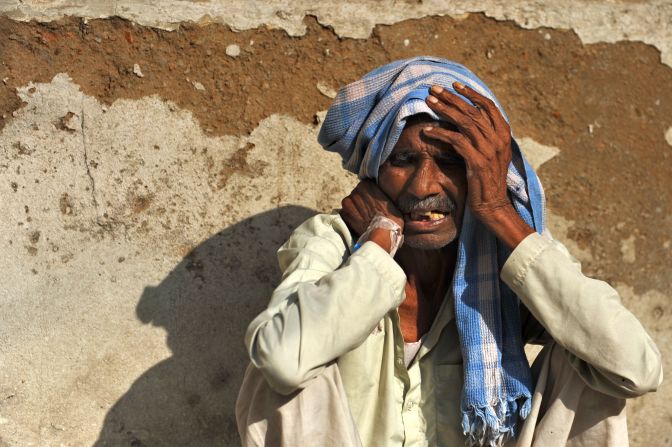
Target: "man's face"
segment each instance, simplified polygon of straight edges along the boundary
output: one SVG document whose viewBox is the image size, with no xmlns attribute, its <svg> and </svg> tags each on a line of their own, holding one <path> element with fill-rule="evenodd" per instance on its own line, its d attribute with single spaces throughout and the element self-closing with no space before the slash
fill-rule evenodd
<svg viewBox="0 0 672 447">
<path fill-rule="evenodd" d="M 380 188 L 389 196 L 404 216 L 404 243 L 410 247 L 427 250 L 440 249 L 456 239 L 460 229 L 464 212 L 467 188 L 465 163 L 449 144 L 423 136 L 422 129 L 428 126 L 439 126 L 455 130 L 450 124 L 432 120 L 427 115 L 410 118 L 389 158 L 380 166 L 378 183 Z"/>
</svg>

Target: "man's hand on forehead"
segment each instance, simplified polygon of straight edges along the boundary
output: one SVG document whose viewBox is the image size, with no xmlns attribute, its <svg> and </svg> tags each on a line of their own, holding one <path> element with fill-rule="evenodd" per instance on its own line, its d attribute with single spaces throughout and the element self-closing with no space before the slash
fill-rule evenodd
<svg viewBox="0 0 672 447">
<path fill-rule="evenodd" d="M 427 136 L 450 144 L 465 161 L 468 181 L 468 200 L 472 210 L 478 215 L 480 211 L 487 212 L 510 204 L 507 196 L 506 181 L 508 166 L 512 158 L 510 128 L 493 102 L 473 90 L 456 82 L 454 86 L 458 92 L 471 100 L 476 106 L 470 105 L 457 95 L 438 86 L 433 86 L 430 91 L 431 95 L 427 99 L 428 106 L 445 120 L 456 126 L 457 131 L 435 126 L 428 126 L 423 130 Z"/>
<path fill-rule="evenodd" d="M 436 126 L 428 126 L 423 129 L 424 135 L 451 145 L 464 160 L 466 165 L 468 188 L 468 203 L 474 215 L 510 246 L 514 246 L 531 231 L 514 210 L 508 196 L 506 179 L 512 156 L 510 127 L 493 101 L 459 82 L 455 82 L 453 86 L 457 92 L 470 100 L 474 105 L 469 104 L 459 96 L 439 86 L 433 86 L 426 101 L 429 107 L 443 119 L 456 126 L 457 130 L 452 130 Z"/>
</svg>

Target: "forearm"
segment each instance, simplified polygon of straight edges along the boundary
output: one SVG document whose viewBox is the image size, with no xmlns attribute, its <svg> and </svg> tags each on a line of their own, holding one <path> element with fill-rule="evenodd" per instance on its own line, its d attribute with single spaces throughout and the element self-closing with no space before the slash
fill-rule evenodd
<svg viewBox="0 0 672 447">
<path fill-rule="evenodd" d="M 653 390 L 658 386 L 662 376 L 659 351 L 637 319 L 622 305 L 617 292 L 606 283 L 586 277 L 581 273 L 580 266 L 571 260 L 562 246 L 535 234 L 522 242 L 518 251 L 514 251 L 504 267 L 502 277 L 557 343 L 566 349 L 570 356 L 570 361 L 587 383 L 597 390 L 621 397 L 629 397 Z"/>
<path fill-rule="evenodd" d="M 275 292 L 272 301 L 280 304 L 266 310 L 251 323 L 246 334 L 246 343 L 253 364 L 261 370 L 274 388 L 280 392 L 289 393 L 320 373 L 325 365 L 362 343 L 385 314 L 398 306 L 403 299 L 405 276 L 393 259 L 376 244 L 367 243 L 354 253 L 342 267 L 330 273 L 304 269 L 298 269 L 288 275 Z"/>
<path fill-rule="evenodd" d="M 484 215 L 479 217 L 482 223 L 507 247 L 512 251 L 529 235 L 535 231 L 520 217 L 511 204 L 508 205 L 497 209 Z"/>
</svg>

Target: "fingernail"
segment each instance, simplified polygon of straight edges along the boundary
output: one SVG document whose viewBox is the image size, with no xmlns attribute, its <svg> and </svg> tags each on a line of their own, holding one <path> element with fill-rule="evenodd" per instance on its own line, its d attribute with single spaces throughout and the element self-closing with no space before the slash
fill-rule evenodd
<svg viewBox="0 0 672 447">
<path fill-rule="evenodd" d="M 457 81 L 456 80 L 453 84 L 453 86 L 457 89 L 463 89 L 465 86 L 461 83 Z"/>
<path fill-rule="evenodd" d="M 440 94 L 443 90 L 442 86 L 434 85 L 431 87 L 431 91 L 435 93 Z"/>
<path fill-rule="evenodd" d="M 427 126 L 426 128 L 425 126 L 423 130 L 426 132 L 430 132 L 435 128 L 431 126 Z"/>
<path fill-rule="evenodd" d="M 438 99 L 435 97 L 430 95 L 429 97 L 428 95 L 428 100 L 430 103 L 434 103 L 434 104 L 438 102 Z"/>
</svg>

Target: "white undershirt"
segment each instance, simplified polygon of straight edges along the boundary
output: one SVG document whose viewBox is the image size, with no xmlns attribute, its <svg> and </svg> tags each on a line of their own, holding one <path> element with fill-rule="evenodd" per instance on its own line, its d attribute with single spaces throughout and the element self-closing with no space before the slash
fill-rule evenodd
<svg viewBox="0 0 672 447">
<path fill-rule="evenodd" d="M 408 368 L 417 354 L 421 346 L 424 337 L 419 340 L 415 342 L 404 342 L 404 361 L 406 368 Z"/>
</svg>

